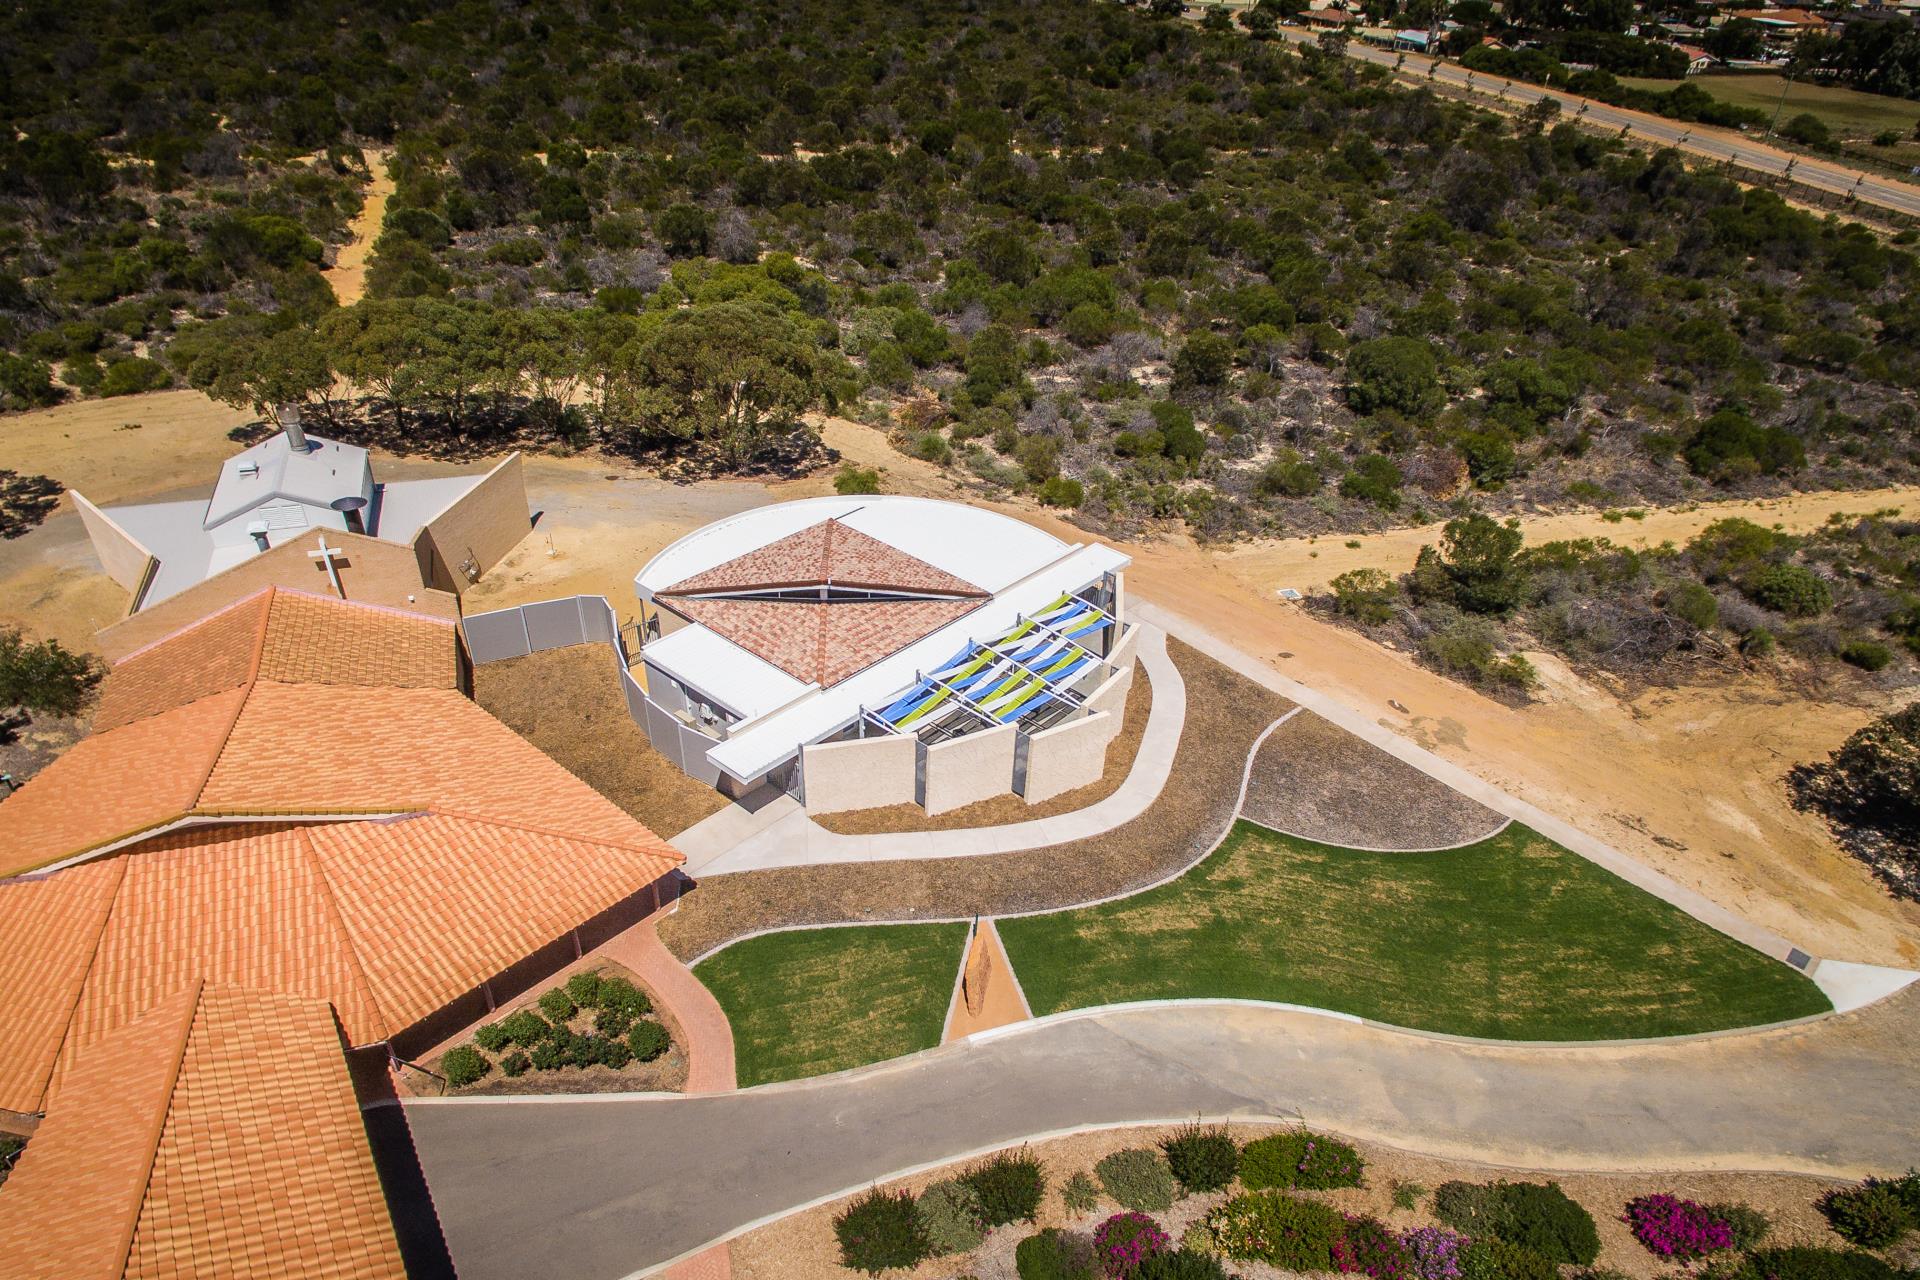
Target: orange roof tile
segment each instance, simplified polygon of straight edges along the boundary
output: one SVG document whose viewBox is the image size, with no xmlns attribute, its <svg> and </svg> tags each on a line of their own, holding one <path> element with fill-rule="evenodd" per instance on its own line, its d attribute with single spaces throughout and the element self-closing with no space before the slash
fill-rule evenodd
<svg viewBox="0 0 1920 1280">
<path fill-rule="evenodd" d="M 0 881 L 0 1107 L 29 1114 L 59 1102 L 85 1055 L 193 978 L 329 1000 L 352 1044 L 376 1043 L 406 1028 L 668 873 L 681 858 L 656 837 L 645 846 L 584 840 L 471 816 L 423 814 L 407 818 L 308 824 L 251 823 L 192 827 L 151 838 L 105 860 L 25 880 Z"/>
<path fill-rule="evenodd" d="M 792 600 L 676 599 L 672 608 L 800 680 L 816 682 L 825 688 L 836 683 L 979 607 L 979 599 L 790 601 Z"/>
<path fill-rule="evenodd" d="M 252 679 L 259 643 L 272 606 L 271 590 L 256 593 L 121 661 L 102 683 L 92 728 L 95 735 L 185 705 L 214 693 L 238 688 Z"/>
<path fill-rule="evenodd" d="M 209 987 L 195 980 L 85 1054 L 0 1195 L 0 1253 L 25 1280 L 150 1280 L 298 1275 L 333 1280 L 402 1280 L 403 1265 L 331 1013 L 325 1003 L 262 992 Z"/>
<path fill-rule="evenodd" d="M 858 589 L 895 590 L 971 596 L 986 596 L 977 586 L 869 535 L 830 518 L 667 587 L 661 594 L 764 590 L 829 584 Z"/>
</svg>

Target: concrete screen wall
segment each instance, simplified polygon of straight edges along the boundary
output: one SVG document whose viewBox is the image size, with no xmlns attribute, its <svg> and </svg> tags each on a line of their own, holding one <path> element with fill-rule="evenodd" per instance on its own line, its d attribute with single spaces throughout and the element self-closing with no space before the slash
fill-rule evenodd
<svg viewBox="0 0 1920 1280">
<path fill-rule="evenodd" d="M 916 797 L 930 815 L 936 815 L 976 801 L 1007 793 L 1012 789 L 1016 728 L 1011 723 L 960 737 L 940 744 L 920 747 Z"/>
<path fill-rule="evenodd" d="M 486 477 L 428 522 L 415 537 L 413 544 L 421 578 L 435 587 L 457 593 L 464 592 L 472 580 L 461 567 L 471 562 L 476 576 L 487 571 L 513 549 L 529 531 L 531 522 L 520 454 L 514 453 L 497 465 Z"/>
<path fill-rule="evenodd" d="M 815 813 L 827 813 L 913 802 L 916 794 L 917 739 L 907 735 L 885 735 L 833 743 L 809 745 L 802 749 L 802 775 L 807 811 Z"/>
<path fill-rule="evenodd" d="M 103 569 L 112 580 L 130 592 L 137 591 L 143 582 L 153 557 L 149 551 L 100 508 L 76 491 L 69 490 L 68 494 L 79 514 Z"/>
<path fill-rule="evenodd" d="M 1107 749 L 1119 730 L 1121 715 L 1110 711 L 1100 711 L 1057 725 L 1030 737 L 1023 736 L 1019 749 L 1024 766 L 1019 793 L 1031 805 L 1098 781 L 1104 773 Z"/>
<path fill-rule="evenodd" d="M 1134 672 L 1133 665 L 1125 666 L 1087 694 L 1085 705 L 1091 712 L 1112 711 L 1116 716 L 1124 713 L 1124 707 L 1132 682 Z"/>
</svg>

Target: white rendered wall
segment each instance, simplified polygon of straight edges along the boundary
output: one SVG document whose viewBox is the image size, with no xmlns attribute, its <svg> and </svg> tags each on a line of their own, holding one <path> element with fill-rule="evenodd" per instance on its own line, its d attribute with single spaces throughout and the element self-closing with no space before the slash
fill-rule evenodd
<svg viewBox="0 0 1920 1280">
<path fill-rule="evenodd" d="M 1050 727 L 1026 741 L 1026 770 L 1022 796 L 1031 805 L 1098 781 L 1104 773 L 1107 749 L 1119 730 L 1121 715 L 1110 711 L 1101 711 Z"/>
<path fill-rule="evenodd" d="M 802 771 L 806 810 L 811 813 L 828 813 L 913 802 L 915 795 L 917 741 L 912 735 L 884 735 L 869 738 L 805 746 L 802 751 Z"/>
<path fill-rule="evenodd" d="M 919 799 L 929 815 L 935 815 L 981 800 L 1012 791 L 1016 727 L 1010 723 L 924 748 L 921 754 Z"/>
</svg>

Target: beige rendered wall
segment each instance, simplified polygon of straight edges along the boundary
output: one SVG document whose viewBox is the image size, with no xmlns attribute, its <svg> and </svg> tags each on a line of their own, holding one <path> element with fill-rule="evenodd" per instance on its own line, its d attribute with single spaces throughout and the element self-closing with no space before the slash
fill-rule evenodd
<svg viewBox="0 0 1920 1280">
<path fill-rule="evenodd" d="M 1098 781 L 1104 773 L 1107 748 L 1117 733 L 1121 718 L 1116 712 L 1100 711 L 1054 726 L 1031 737 L 1027 743 L 1027 766 L 1022 796 L 1030 805 Z"/>
<path fill-rule="evenodd" d="M 913 736 L 901 734 L 805 746 L 802 751 L 802 773 L 807 812 L 827 813 L 913 802 L 915 795 L 917 741 Z"/>
<path fill-rule="evenodd" d="M 80 516 L 103 568 L 112 580 L 130 592 L 137 590 L 144 579 L 152 557 L 151 553 L 98 507 L 77 491 L 69 490 L 68 494 Z"/>
<path fill-rule="evenodd" d="M 519 543 L 531 527 L 521 456 L 517 452 L 502 461 L 472 489 L 427 523 L 413 540 L 421 578 L 436 588 L 461 593 L 471 584 L 459 567 L 471 557 L 482 575 Z"/>
<path fill-rule="evenodd" d="M 922 764 L 921 802 L 929 816 L 1011 791 L 1016 728 L 1009 724 L 966 735 L 925 749 Z"/>
<path fill-rule="evenodd" d="M 1126 626 L 1122 637 L 1106 660 L 1115 667 L 1128 667 L 1133 663 L 1139 631 L 1138 626 Z"/>
<path fill-rule="evenodd" d="M 1091 711 L 1112 711 L 1116 716 L 1124 713 L 1124 707 L 1134 675 L 1134 666 L 1130 662 L 1088 695 L 1085 705 Z"/>
<path fill-rule="evenodd" d="M 307 554 L 318 546 L 318 536 L 304 536 L 262 553 L 98 632 L 95 637 L 109 663 L 113 662 L 269 585 L 331 596 L 332 586 L 323 566 Z M 422 586 L 414 553 L 409 547 L 331 529 L 325 535 L 330 546 L 343 548 L 346 553 L 337 566 L 346 599 L 404 610 L 435 618 L 458 620 L 458 597 Z"/>
</svg>

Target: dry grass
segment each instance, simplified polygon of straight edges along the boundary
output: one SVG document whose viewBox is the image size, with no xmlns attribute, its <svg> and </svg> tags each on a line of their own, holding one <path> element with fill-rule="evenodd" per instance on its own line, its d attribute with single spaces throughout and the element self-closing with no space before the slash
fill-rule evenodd
<svg viewBox="0 0 1920 1280">
<path fill-rule="evenodd" d="M 718 792 L 690 778 L 655 749 L 629 715 L 619 687 L 617 670 L 606 646 L 592 643 L 565 647 L 474 667 L 474 697 L 483 707 L 652 830 L 670 837 L 723 808 L 727 802 Z"/>
<path fill-rule="evenodd" d="M 1232 820 L 1247 753 L 1262 730 L 1293 705 L 1171 637 L 1167 646 L 1187 685 L 1188 713 L 1173 768 L 1174 779 L 1145 814 L 1099 837 L 1026 852 L 933 860 L 782 868 L 712 877 L 698 883 L 659 928 L 664 945 L 684 960 L 699 956 L 732 939 L 762 928 L 867 921 L 904 921 L 1054 909 L 1142 887 L 1194 862 L 1213 846 Z"/>
<path fill-rule="evenodd" d="M 1102 777 L 1095 782 L 1032 806 L 1011 792 L 930 817 L 919 805 L 908 803 L 814 817 L 817 824 L 833 832 L 849 835 L 965 829 L 1010 824 L 1068 813 L 1090 806 L 1117 791 L 1131 769 L 1145 731 L 1153 697 L 1145 667 L 1137 665 L 1124 709 L 1122 727 L 1108 748 Z"/>
<path fill-rule="evenodd" d="M 1774 1224 L 1768 1243 L 1805 1243 L 1841 1247 L 1814 1204 L 1823 1191 L 1845 1183 L 1805 1176 L 1715 1172 L 1596 1174 L 1549 1173 L 1422 1156 L 1371 1143 L 1356 1143 L 1366 1163 L 1365 1187 L 1329 1192 L 1296 1192 L 1347 1213 L 1373 1215 L 1397 1230 L 1433 1224 L 1426 1196 L 1412 1211 L 1393 1207 L 1394 1186 L 1409 1183 L 1430 1189 L 1446 1181 L 1553 1180 L 1594 1216 L 1602 1246 L 1596 1265 L 1638 1280 L 1654 1280 L 1674 1273 L 1635 1241 L 1620 1218 L 1624 1202 L 1637 1195 L 1665 1191 L 1701 1202 L 1744 1202 L 1766 1213 Z M 931 1260 L 898 1275 L 903 1280 L 946 1280 L 967 1275 L 983 1280 L 1014 1280 L 1013 1247 L 1030 1232 L 1049 1226 L 1088 1230 L 1119 1208 L 1105 1199 L 1091 1214 L 1070 1215 L 1061 1201 L 1058 1189 L 1074 1172 L 1090 1172 L 1101 1157 L 1124 1148 L 1153 1147 L 1172 1130 L 1156 1126 L 1077 1134 L 1031 1145 L 1045 1169 L 1049 1188 L 1037 1223 L 998 1228 L 975 1253 Z M 743 1235 L 730 1244 L 735 1280 L 848 1280 L 854 1274 L 841 1267 L 831 1221 L 848 1203 L 844 1199 L 792 1215 Z M 1225 1196 L 1218 1193 L 1185 1199 L 1156 1217 L 1174 1238 Z M 933 1182 L 956 1175 L 968 1161 L 880 1185 L 917 1193 Z M 1262 1264 L 1235 1262 L 1231 1269 L 1251 1280 L 1266 1280 L 1283 1274 Z M 1276 1131 L 1272 1125 L 1234 1124 L 1231 1134 L 1240 1143 Z"/>
<path fill-rule="evenodd" d="M 1419 849 L 1465 843 L 1491 835 L 1505 821 L 1501 816 L 1389 754 L 1312 713 L 1303 711 L 1278 729 L 1263 746 L 1253 768 L 1244 809 L 1245 816 L 1276 829 L 1329 844 L 1380 849 Z"/>
</svg>

